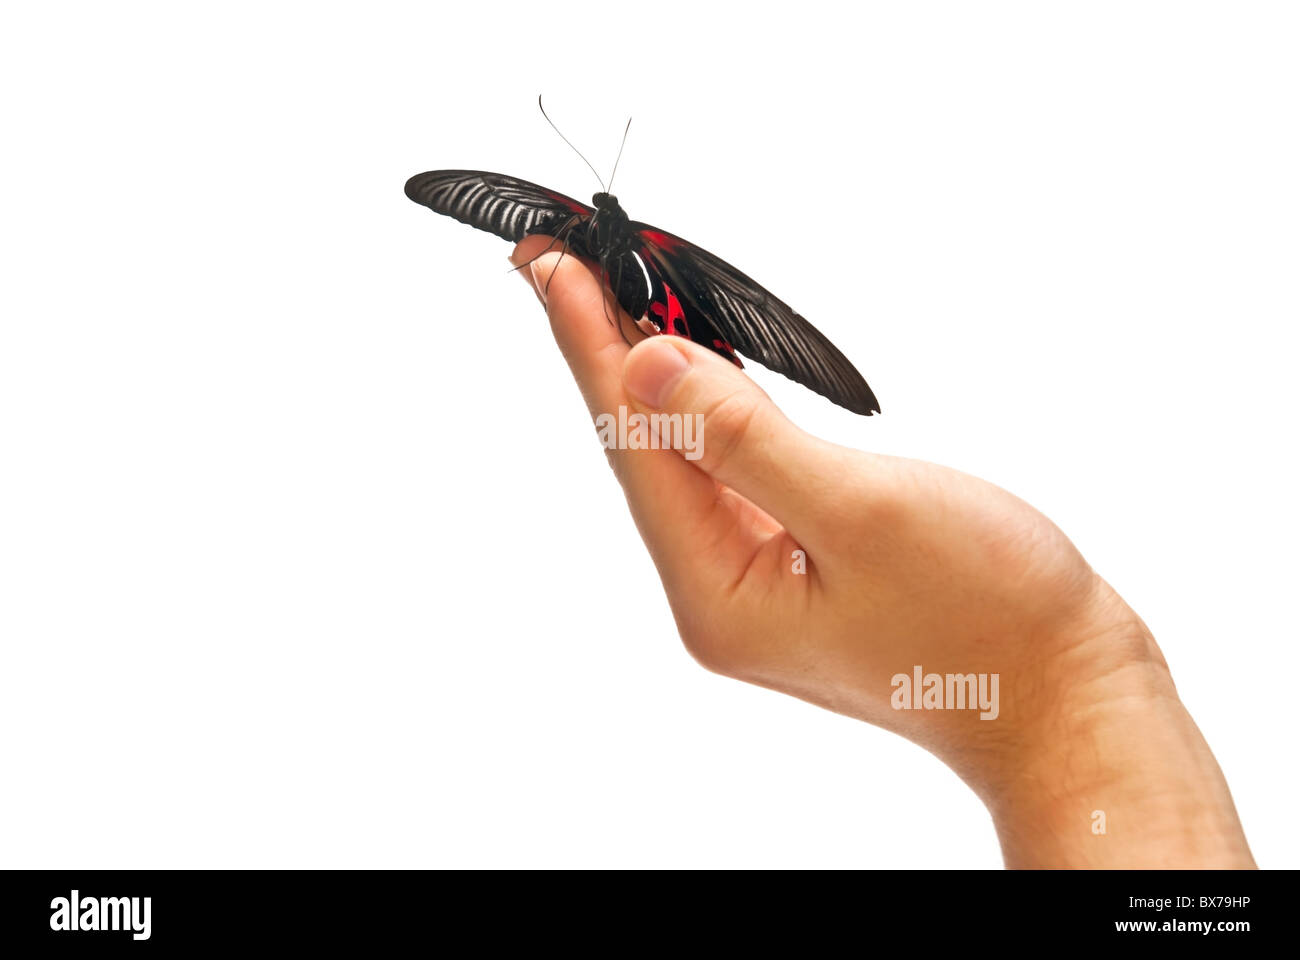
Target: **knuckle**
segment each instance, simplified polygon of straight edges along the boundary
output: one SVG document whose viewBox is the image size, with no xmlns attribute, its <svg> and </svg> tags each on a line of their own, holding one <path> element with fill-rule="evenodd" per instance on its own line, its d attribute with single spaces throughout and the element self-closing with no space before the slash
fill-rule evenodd
<svg viewBox="0 0 1300 960">
<path fill-rule="evenodd" d="M 682 598 L 674 598 L 670 592 L 670 601 L 681 641 L 688 654 L 704 669 L 717 674 L 734 678 L 744 670 L 744 654 L 733 636 L 732 624 L 726 613 L 710 607 L 701 607 L 695 603 L 681 602 Z"/>
<path fill-rule="evenodd" d="M 678 616 L 678 632 L 684 647 L 697 664 L 712 673 L 747 682 L 760 682 L 765 678 L 771 680 L 786 674 L 798 657 L 798 640 L 776 622 L 769 620 L 761 624 L 757 623 L 742 610 L 732 607 L 721 611 L 714 609 L 695 611 L 694 615 Z"/>
<path fill-rule="evenodd" d="M 687 652 L 699 665 L 710 672 L 735 679 L 743 679 L 749 668 L 748 649 L 726 630 L 710 629 L 690 629 L 680 631 L 680 637 Z"/>
</svg>

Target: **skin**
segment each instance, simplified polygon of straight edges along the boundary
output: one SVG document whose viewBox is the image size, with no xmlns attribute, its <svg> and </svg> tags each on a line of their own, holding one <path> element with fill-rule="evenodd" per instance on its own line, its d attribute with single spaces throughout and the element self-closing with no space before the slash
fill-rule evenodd
<svg viewBox="0 0 1300 960">
<path fill-rule="evenodd" d="M 594 418 L 620 409 L 703 415 L 702 458 L 690 462 L 675 450 L 612 450 L 609 460 L 660 576 L 685 647 L 708 670 L 766 687 L 894 731 L 933 752 L 969 784 L 991 812 L 1007 866 L 1019 868 L 1253 868 L 1253 861 L 1225 780 L 1208 746 L 1178 697 L 1164 658 L 1146 626 L 1048 518 L 1011 494 L 977 478 L 937 465 L 848 449 L 813 437 L 791 423 L 746 375 L 708 350 L 679 337 L 649 337 L 631 347 L 606 317 L 614 313 L 590 264 L 551 251 L 519 271 L 546 307 L 554 334 Z M 891 678 L 919 664 L 928 672 L 1000 674 L 999 715 L 982 721 L 977 710 L 895 710 Z M 516 266 L 542 252 L 550 238 L 529 237 L 511 255 Z M 1093 834 L 1095 810 L 1106 812 L 1106 834 Z M 792 572 L 797 549 L 806 555 L 806 574 Z M 635 342 L 638 330 L 623 314 L 623 330 Z"/>
</svg>

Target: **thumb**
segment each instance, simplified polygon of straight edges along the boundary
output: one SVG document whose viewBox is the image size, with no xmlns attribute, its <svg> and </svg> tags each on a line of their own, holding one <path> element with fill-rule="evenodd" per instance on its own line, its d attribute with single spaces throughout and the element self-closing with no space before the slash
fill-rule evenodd
<svg viewBox="0 0 1300 960">
<path fill-rule="evenodd" d="M 748 499 L 785 526 L 801 543 L 810 544 L 822 539 L 834 500 L 834 482 L 844 469 L 835 447 L 807 434 L 790 422 L 756 384 L 730 363 L 705 348 L 679 336 L 663 335 L 643 340 L 630 351 L 624 363 L 623 380 L 627 395 L 641 413 L 696 416 L 697 438 L 695 466 Z"/>
</svg>

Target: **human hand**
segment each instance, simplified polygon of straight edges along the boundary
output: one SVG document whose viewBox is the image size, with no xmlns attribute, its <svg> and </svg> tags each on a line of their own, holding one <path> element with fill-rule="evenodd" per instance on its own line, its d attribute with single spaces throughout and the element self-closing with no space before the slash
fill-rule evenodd
<svg viewBox="0 0 1300 960">
<path fill-rule="evenodd" d="M 680 337 L 651 337 L 631 348 L 623 338 L 637 329 L 624 315 L 621 330 L 606 319 L 618 312 L 589 265 L 550 251 L 520 271 L 544 300 L 555 336 L 594 417 L 620 410 L 702 416 L 700 459 L 690 462 L 677 449 L 609 450 L 610 462 L 661 577 L 681 638 L 694 657 L 712 671 L 783 692 L 896 731 L 935 753 L 964 778 L 989 806 L 1010 866 L 1253 866 L 1226 784 L 1207 746 L 1179 701 L 1163 658 L 1142 622 L 1092 569 L 1060 530 L 1031 506 L 989 483 L 941 466 L 847 449 L 813 437 L 792 424 L 749 378 L 715 354 Z M 926 674 L 999 676 L 994 709 L 899 709 L 897 676 L 911 678 L 918 667 Z M 530 237 L 518 246 L 511 261 L 521 265 L 547 248 L 549 237 Z M 1104 810 L 1110 827 L 1104 837 L 1092 833 L 1094 810 Z"/>
</svg>

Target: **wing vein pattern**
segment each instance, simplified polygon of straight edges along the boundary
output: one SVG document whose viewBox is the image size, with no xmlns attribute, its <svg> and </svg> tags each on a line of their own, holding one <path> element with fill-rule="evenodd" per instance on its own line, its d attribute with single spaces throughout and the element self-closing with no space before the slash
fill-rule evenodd
<svg viewBox="0 0 1300 960">
<path fill-rule="evenodd" d="M 575 215 L 589 216 L 594 209 L 549 189 L 517 178 L 482 171 L 442 170 L 419 174 L 409 179 L 404 190 L 410 199 L 440 213 L 513 242 L 518 242 L 530 234 L 556 229 Z"/>
<path fill-rule="evenodd" d="M 640 252 L 644 260 L 662 273 L 679 297 L 683 297 L 736 351 L 801 384 L 858 414 L 879 413 L 878 401 L 860 373 L 830 340 L 799 314 L 739 270 L 704 249 L 644 223 L 631 224 L 642 240 Z"/>
</svg>

